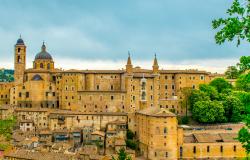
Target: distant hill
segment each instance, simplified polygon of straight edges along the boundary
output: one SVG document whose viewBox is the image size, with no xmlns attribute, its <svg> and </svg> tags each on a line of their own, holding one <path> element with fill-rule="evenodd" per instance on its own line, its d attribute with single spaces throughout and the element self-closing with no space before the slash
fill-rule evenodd
<svg viewBox="0 0 250 160">
<path fill-rule="evenodd" d="M 14 70 L 8 69 L 0 69 L 0 82 L 10 82 L 14 81 Z"/>
</svg>

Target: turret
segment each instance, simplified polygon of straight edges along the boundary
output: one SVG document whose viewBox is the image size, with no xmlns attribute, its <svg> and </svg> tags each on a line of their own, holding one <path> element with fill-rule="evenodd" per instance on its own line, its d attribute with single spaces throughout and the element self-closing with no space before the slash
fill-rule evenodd
<svg viewBox="0 0 250 160">
<path fill-rule="evenodd" d="M 158 73 L 159 69 L 159 67 L 156 55 L 155 53 L 155 56 L 152 68 L 153 68 L 153 73 L 156 74 Z"/>
<path fill-rule="evenodd" d="M 126 67 L 126 72 L 130 74 L 133 72 L 133 66 L 131 61 L 130 52 L 128 52 L 128 57 Z"/>
</svg>

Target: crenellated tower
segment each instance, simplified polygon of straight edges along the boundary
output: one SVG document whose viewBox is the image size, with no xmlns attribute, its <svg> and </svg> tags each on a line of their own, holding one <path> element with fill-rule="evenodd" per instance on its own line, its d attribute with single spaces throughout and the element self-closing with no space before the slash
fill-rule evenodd
<svg viewBox="0 0 250 160">
<path fill-rule="evenodd" d="M 18 39 L 16 45 L 15 43 L 14 51 L 15 55 L 14 60 L 14 79 L 16 83 L 22 83 L 23 81 L 24 73 L 26 66 L 26 47 L 23 40 L 20 35 L 20 38 Z"/>
</svg>

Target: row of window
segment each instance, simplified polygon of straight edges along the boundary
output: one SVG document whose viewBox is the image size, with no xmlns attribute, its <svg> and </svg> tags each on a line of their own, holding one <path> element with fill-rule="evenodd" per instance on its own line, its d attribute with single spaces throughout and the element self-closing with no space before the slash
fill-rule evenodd
<svg viewBox="0 0 250 160">
<path fill-rule="evenodd" d="M 29 92 L 26 92 L 25 95 L 26 98 L 29 98 L 30 95 Z M 19 93 L 19 97 L 21 98 L 22 97 L 22 93 L 20 91 Z M 46 91 L 45 96 L 48 97 L 49 92 L 47 92 Z M 56 93 L 54 92 L 52 92 L 52 96 L 56 96 Z"/>
<path fill-rule="evenodd" d="M 193 153 L 196 153 L 197 151 L 197 149 L 195 145 L 193 148 Z M 234 144 L 233 149 L 233 151 L 236 152 L 237 150 L 236 146 Z M 220 152 L 223 152 L 224 149 L 223 146 L 220 146 Z M 207 146 L 207 151 L 209 154 L 210 150 L 210 146 Z M 182 147 L 179 149 L 182 150 Z"/>
<path fill-rule="evenodd" d="M 44 69 L 43 68 L 45 67 L 43 63 L 40 63 L 39 67 L 40 65 L 40 68 Z M 50 63 L 47 64 L 47 69 L 50 69 L 51 67 Z M 34 68 L 37 68 L 36 63 L 34 64 Z"/>
<path fill-rule="evenodd" d="M 173 81 L 175 78 L 175 76 L 165 76 L 165 79 L 170 79 L 170 77 Z M 205 76 L 204 75 L 200 75 L 200 80 L 205 80 Z M 194 76 L 190 76 L 189 79 L 191 80 L 195 80 L 196 77 Z M 180 80 L 182 77 L 179 77 Z"/>
<path fill-rule="evenodd" d="M 6 95 L 1 95 L 1 98 L 8 98 L 8 97 L 7 93 Z"/>
</svg>

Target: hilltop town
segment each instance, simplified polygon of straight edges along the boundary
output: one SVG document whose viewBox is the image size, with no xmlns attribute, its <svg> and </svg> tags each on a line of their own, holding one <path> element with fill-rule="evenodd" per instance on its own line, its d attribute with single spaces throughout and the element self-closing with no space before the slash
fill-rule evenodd
<svg viewBox="0 0 250 160">
<path fill-rule="evenodd" d="M 26 46 L 24 40 L 20 37 L 17 41 L 14 48 L 14 82 L 0 82 L 0 117 L 1 121 L 0 125 L 6 128 L 0 131 L 1 135 L 2 156 L 7 160 L 32 159 L 75 159 L 90 160 L 109 159 L 116 156 L 121 148 L 125 148 L 126 152 L 134 159 L 149 159 L 153 160 L 172 159 L 208 159 L 226 158 L 230 159 L 246 157 L 245 150 L 240 142 L 235 139 L 243 123 L 226 123 L 214 125 L 210 124 L 204 125 L 197 123 L 185 125 L 180 124 L 179 118 L 192 113 L 180 104 L 186 96 L 182 92 L 184 88 L 199 89 L 199 85 L 209 83 L 216 78 L 224 76 L 200 70 L 176 70 L 160 69 L 156 54 L 152 61 L 152 69 L 144 69 L 140 67 L 134 67 L 132 58 L 129 54 L 124 69 L 118 70 L 64 70 L 56 68 L 51 54 L 43 43 L 39 52 L 35 55 L 32 68 L 26 68 Z"/>
</svg>

